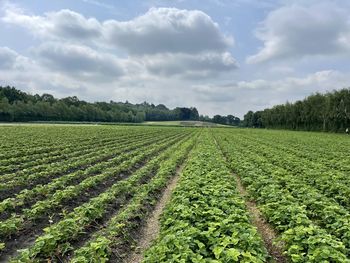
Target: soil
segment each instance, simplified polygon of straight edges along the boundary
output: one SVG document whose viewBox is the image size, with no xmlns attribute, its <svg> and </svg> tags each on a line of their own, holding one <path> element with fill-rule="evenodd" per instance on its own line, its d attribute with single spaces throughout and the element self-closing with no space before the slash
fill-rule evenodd
<svg viewBox="0 0 350 263">
<path fill-rule="evenodd" d="M 62 219 L 62 215 L 60 212 L 64 209 L 67 212 L 71 212 L 74 208 L 83 203 L 103 192 L 117 182 L 117 181 L 124 180 L 137 170 L 143 166 L 154 156 L 155 156 L 166 148 L 166 146 L 159 149 L 159 151 L 154 153 L 140 161 L 135 164 L 126 171 L 115 176 L 92 188 L 83 195 L 78 196 L 74 200 L 70 200 L 66 202 L 62 202 L 61 206 L 63 206 L 62 209 L 58 209 L 51 215 L 52 217 L 53 223 L 55 223 Z M 42 216 L 33 222 L 28 220 L 27 223 L 22 230 L 11 236 L 3 238 L 7 246 L 0 254 L 0 263 L 3 259 L 16 255 L 16 250 L 26 247 L 30 243 L 32 239 L 39 235 L 43 233 L 43 228 L 48 226 L 49 224 L 46 216 Z M 113 210 L 107 214 L 111 214 L 121 205 L 117 202 L 116 206 L 111 209 Z"/>
<path fill-rule="evenodd" d="M 144 252 L 148 249 L 153 241 L 158 237 L 160 230 L 160 224 L 159 220 L 162 213 L 165 207 L 170 200 L 171 199 L 171 195 L 177 184 L 179 179 L 179 174 L 181 173 L 183 166 L 182 166 L 177 169 L 176 176 L 173 177 L 163 192 L 160 198 L 153 211 L 140 231 L 141 234 L 136 247 L 137 247 L 125 262 L 128 263 L 138 263 L 142 262 Z"/>
<path fill-rule="evenodd" d="M 288 262 L 287 258 L 283 254 L 283 244 L 274 242 L 278 236 L 277 232 L 271 227 L 264 217 L 254 201 L 248 199 L 248 194 L 241 181 L 238 175 L 234 174 L 235 180 L 236 180 L 237 188 L 241 196 L 246 200 L 245 202 L 251 217 L 253 223 L 256 227 L 262 238 L 263 238 L 264 244 L 269 254 L 272 258 L 274 262 L 282 262 L 280 263 Z"/>
<path fill-rule="evenodd" d="M 253 224 L 257 229 L 258 232 L 262 238 L 265 246 L 271 258 L 271 262 L 283 263 L 288 262 L 287 257 L 283 254 L 284 248 L 283 250 L 284 245 L 280 242 L 276 242 L 278 234 L 275 230 L 266 220 L 257 206 L 255 201 L 249 199 L 249 194 L 246 190 L 241 181 L 240 177 L 236 174 L 233 173 L 236 183 L 239 194 L 243 197 L 251 218 Z M 216 140 L 216 139 L 213 140 L 222 154 L 227 163 L 227 159 Z"/>
</svg>

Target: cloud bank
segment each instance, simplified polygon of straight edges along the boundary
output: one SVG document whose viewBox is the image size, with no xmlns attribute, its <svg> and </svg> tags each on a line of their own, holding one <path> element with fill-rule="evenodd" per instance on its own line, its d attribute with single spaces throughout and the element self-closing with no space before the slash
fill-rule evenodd
<svg viewBox="0 0 350 263">
<path fill-rule="evenodd" d="M 268 1 L 269 5 L 259 4 L 259 12 L 265 11 L 259 24 L 252 23 L 249 33 L 254 35 L 258 41 L 255 46 L 247 46 L 239 64 L 234 55 L 243 43 L 226 28 L 233 25 L 237 32 L 247 30 L 248 24 L 236 24 L 236 17 L 230 17 L 230 23 L 225 25 L 226 16 L 222 19 L 221 23 L 207 12 L 194 9 L 154 7 L 126 20 L 108 19 L 97 19 L 69 9 L 34 14 L 12 4 L 4 4 L 0 12 L 0 26 L 6 27 L 24 32 L 23 41 L 29 43 L 26 49 L 18 50 L 10 45 L 0 45 L 0 85 L 9 84 L 33 93 L 51 93 L 59 97 L 75 95 L 90 101 L 105 100 L 163 103 L 170 107 L 179 106 L 197 106 L 200 112 L 206 114 L 233 114 L 242 117 L 249 110 L 257 110 L 290 100 L 301 99 L 313 92 L 330 90 L 349 86 L 350 80 L 346 65 L 338 68 L 327 61 L 330 59 L 349 58 L 350 50 L 350 6 L 346 6 L 340 1 Z M 241 8 L 246 4 L 250 8 L 263 1 L 243 0 L 233 5 L 230 1 L 221 1 L 220 8 Z"/>
<path fill-rule="evenodd" d="M 310 6 L 294 5 L 281 7 L 269 13 L 267 17 L 256 31 L 256 37 L 263 42 L 263 46 L 258 53 L 247 58 L 247 63 L 258 63 L 278 59 L 298 59 L 309 56 L 317 56 L 344 55 L 348 56 L 350 53 L 350 19 L 349 10 L 340 7 L 330 2 L 322 2 Z"/>
<path fill-rule="evenodd" d="M 37 54 L 42 55 L 45 65 L 55 65 L 61 69 L 68 68 L 69 70 L 82 72 L 88 67 L 93 68 L 101 63 L 97 70 L 115 71 L 117 76 L 122 72 L 116 69 L 116 65 L 124 62 L 117 59 L 109 59 L 107 54 L 97 54 L 103 50 L 107 50 L 112 57 L 118 54 L 125 56 L 134 63 L 139 63 L 140 68 L 144 63 L 149 73 L 161 74 L 170 76 L 183 74 L 187 76 L 189 72 L 194 72 L 193 76 L 197 75 L 203 77 L 229 70 L 235 69 L 237 65 L 236 61 L 228 51 L 229 47 L 233 45 L 233 37 L 226 36 L 220 30 L 219 26 L 205 12 L 194 10 L 181 10 L 174 8 L 151 8 L 147 13 L 128 21 L 105 20 L 101 22 L 93 18 L 87 18 L 80 14 L 66 9 L 55 12 L 49 12 L 41 16 L 29 15 L 18 9 L 10 9 L 5 11 L 5 15 L 2 19 L 3 22 L 25 28 L 34 36 L 41 39 L 44 44 L 38 47 Z M 112 70 L 107 70 L 106 63 L 111 62 Z"/>
</svg>

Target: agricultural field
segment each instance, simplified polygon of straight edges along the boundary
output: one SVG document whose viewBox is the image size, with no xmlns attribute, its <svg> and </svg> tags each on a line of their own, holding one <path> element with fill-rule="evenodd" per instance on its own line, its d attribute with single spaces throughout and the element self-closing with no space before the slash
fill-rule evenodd
<svg viewBox="0 0 350 263">
<path fill-rule="evenodd" d="M 197 121 L 147 121 L 140 124 L 144 125 L 148 125 L 165 126 L 176 126 L 193 127 L 191 126 L 198 127 L 230 127 L 230 126 L 219 124 L 211 122 Z"/>
<path fill-rule="evenodd" d="M 90 125 L 42 125 L 0 125 L 0 262 L 124 262 L 129 263 L 186 262 L 350 262 L 350 136 L 332 134 L 232 128 Z"/>
</svg>

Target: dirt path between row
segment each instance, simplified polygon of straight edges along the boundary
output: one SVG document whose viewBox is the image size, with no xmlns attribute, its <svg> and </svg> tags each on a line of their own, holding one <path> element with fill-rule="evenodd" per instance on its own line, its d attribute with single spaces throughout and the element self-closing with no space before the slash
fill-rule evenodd
<svg viewBox="0 0 350 263">
<path fill-rule="evenodd" d="M 281 263 L 285 263 L 289 262 L 285 255 L 283 253 L 283 244 L 276 242 L 278 234 L 270 224 L 266 220 L 258 208 L 256 204 L 253 200 L 249 200 L 249 195 L 242 183 L 240 178 L 237 174 L 233 173 L 236 183 L 238 192 L 242 197 L 245 201 L 248 210 L 253 224 L 256 228 L 263 240 L 265 246 L 269 254 L 272 258 L 272 262 Z M 228 162 L 226 157 L 220 147 L 215 138 L 213 137 L 216 145 L 218 149 L 222 154 L 225 161 Z"/>
<path fill-rule="evenodd" d="M 269 254 L 275 262 L 282 263 L 288 262 L 287 258 L 283 254 L 283 248 L 282 244 L 276 244 L 273 242 L 277 239 L 277 234 L 275 230 L 268 224 L 258 208 L 255 202 L 248 199 L 248 194 L 241 181 L 238 175 L 233 174 L 237 185 L 237 189 L 242 197 L 245 199 L 245 203 L 251 216 L 252 222 L 257 228 L 258 231 L 263 239 L 266 248 Z"/>
<path fill-rule="evenodd" d="M 148 218 L 144 227 L 140 230 L 141 238 L 138 242 L 137 247 L 131 255 L 125 262 L 128 263 L 141 263 L 143 259 L 143 255 L 145 251 L 149 248 L 152 242 L 158 237 L 160 230 L 160 217 L 165 207 L 170 200 L 171 199 L 171 195 L 177 184 L 179 180 L 180 176 L 179 176 L 184 166 L 183 165 L 177 169 L 176 174 L 171 180 L 163 192 L 161 197 L 155 207 L 149 218 Z"/>
</svg>

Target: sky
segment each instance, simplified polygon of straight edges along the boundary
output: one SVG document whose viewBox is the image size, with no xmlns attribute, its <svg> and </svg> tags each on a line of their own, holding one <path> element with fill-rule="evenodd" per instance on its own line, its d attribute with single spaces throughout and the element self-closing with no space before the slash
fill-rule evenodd
<svg viewBox="0 0 350 263">
<path fill-rule="evenodd" d="M 350 86 L 350 1 L 340 0 L 163 0 L 73 0 L 0 0 L 0 86 L 10 85 L 32 94 L 50 93 L 59 98 L 73 96 L 89 101 L 128 101 L 134 103 L 150 102 L 156 104 L 164 104 L 171 108 L 182 106 L 186 107 L 195 106 L 202 115 L 229 114 L 241 117 L 249 110 L 262 110 L 277 104 L 299 100 L 316 92 L 322 93 Z"/>
</svg>

